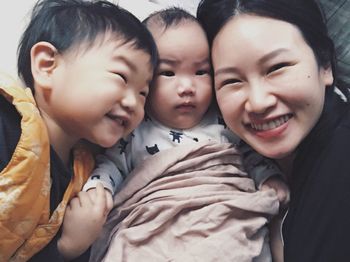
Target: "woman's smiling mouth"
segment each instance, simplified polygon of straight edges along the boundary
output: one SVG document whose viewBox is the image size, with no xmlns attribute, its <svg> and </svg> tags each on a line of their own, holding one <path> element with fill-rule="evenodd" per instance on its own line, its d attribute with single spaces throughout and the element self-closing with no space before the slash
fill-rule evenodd
<svg viewBox="0 0 350 262">
<path fill-rule="evenodd" d="M 272 120 L 266 121 L 263 123 L 249 123 L 248 126 L 253 129 L 257 131 L 266 131 L 277 128 L 287 122 L 293 115 L 291 114 L 288 114 L 281 116 Z"/>
</svg>

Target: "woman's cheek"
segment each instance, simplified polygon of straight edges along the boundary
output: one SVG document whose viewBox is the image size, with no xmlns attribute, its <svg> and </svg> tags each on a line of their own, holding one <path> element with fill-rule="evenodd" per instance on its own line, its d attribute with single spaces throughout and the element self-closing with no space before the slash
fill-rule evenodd
<svg viewBox="0 0 350 262">
<path fill-rule="evenodd" d="M 232 115 L 234 115 L 235 108 L 234 107 L 232 98 L 226 95 L 221 95 L 217 96 L 217 101 L 222 114 L 225 120 L 226 124 L 228 124 L 230 127 L 232 123 L 230 123 L 232 120 Z"/>
<path fill-rule="evenodd" d="M 235 90 L 230 90 L 227 92 L 224 91 L 220 92 L 220 91 L 216 93 L 217 101 L 221 112 L 226 123 L 231 130 L 233 130 L 237 129 L 237 125 L 239 125 L 241 119 L 244 113 L 242 109 L 244 108 L 243 103 L 244 105 L 244 98 L 242 92 Z"/>
</svg>

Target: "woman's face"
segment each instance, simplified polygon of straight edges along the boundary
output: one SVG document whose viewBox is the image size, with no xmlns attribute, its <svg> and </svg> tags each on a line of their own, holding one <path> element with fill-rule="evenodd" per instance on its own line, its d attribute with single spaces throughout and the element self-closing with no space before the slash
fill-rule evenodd
<svg viewBox="0 0 350 262">
<path fill-rule="evenodd" d="M 278 20 L 264 17 L 248 15 L 241 15 L 232 19 L 223 27 L 214 40 L 212 50 L 212 55 L 215 78 L 215 88 L 218 103 L 227 124 L 234 132 L 261 154 L 271 158 L 280 159 L 290 155 L 307 135 L 317 122 L 323 109 L 326 85 L 330 85 L 333 81 L 331 69 L 318 66 L 313 51 L 305 41 L 300 31 L 292 24 Z"/>
</svg>

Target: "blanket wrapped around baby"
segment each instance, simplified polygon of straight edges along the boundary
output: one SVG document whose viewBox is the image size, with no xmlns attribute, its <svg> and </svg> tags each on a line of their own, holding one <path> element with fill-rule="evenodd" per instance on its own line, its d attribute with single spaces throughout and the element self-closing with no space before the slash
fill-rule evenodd
<svg viewBox="0 0 350 262">
<path fill-rule="evenodd" d="M 207 143 L 197 143 L 193 146 L 188 145 L 176 147 L 149 157 L 128 176 L 120 192 L 115 196 L 114 205 L 101 236 L 94 244 L 92 248 L 90 261 L 136 262 L 179 261 L 183 262 L 199 261 L 203 262 L 216 261 L 224 262 L 229 261 L 271 261 L 271 257 L 268 242 L 268 235 L 267 224 L 270 218 L 278 212 L 279 203 L 273 190 L 261 191 L 256 190 L 253 182 L 242 169 L 240 154 L 231 144 Z"/>
</svg>

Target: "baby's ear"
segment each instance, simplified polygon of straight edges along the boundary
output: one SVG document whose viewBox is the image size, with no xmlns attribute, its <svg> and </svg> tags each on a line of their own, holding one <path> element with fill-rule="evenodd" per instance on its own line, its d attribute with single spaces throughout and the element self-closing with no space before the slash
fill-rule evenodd
<svg viewBox="0 0 350 262">
<path fill-rule="evenodd" d="M 33 78 L 35 83 L 42 88 L 51 88 L 51 78 L 53 71 L 57 65 L 57 49 L 51 44 L 47 42 L 42 41 L 35 44 L 31 49 L 31 67 Z"/>
</svg>

